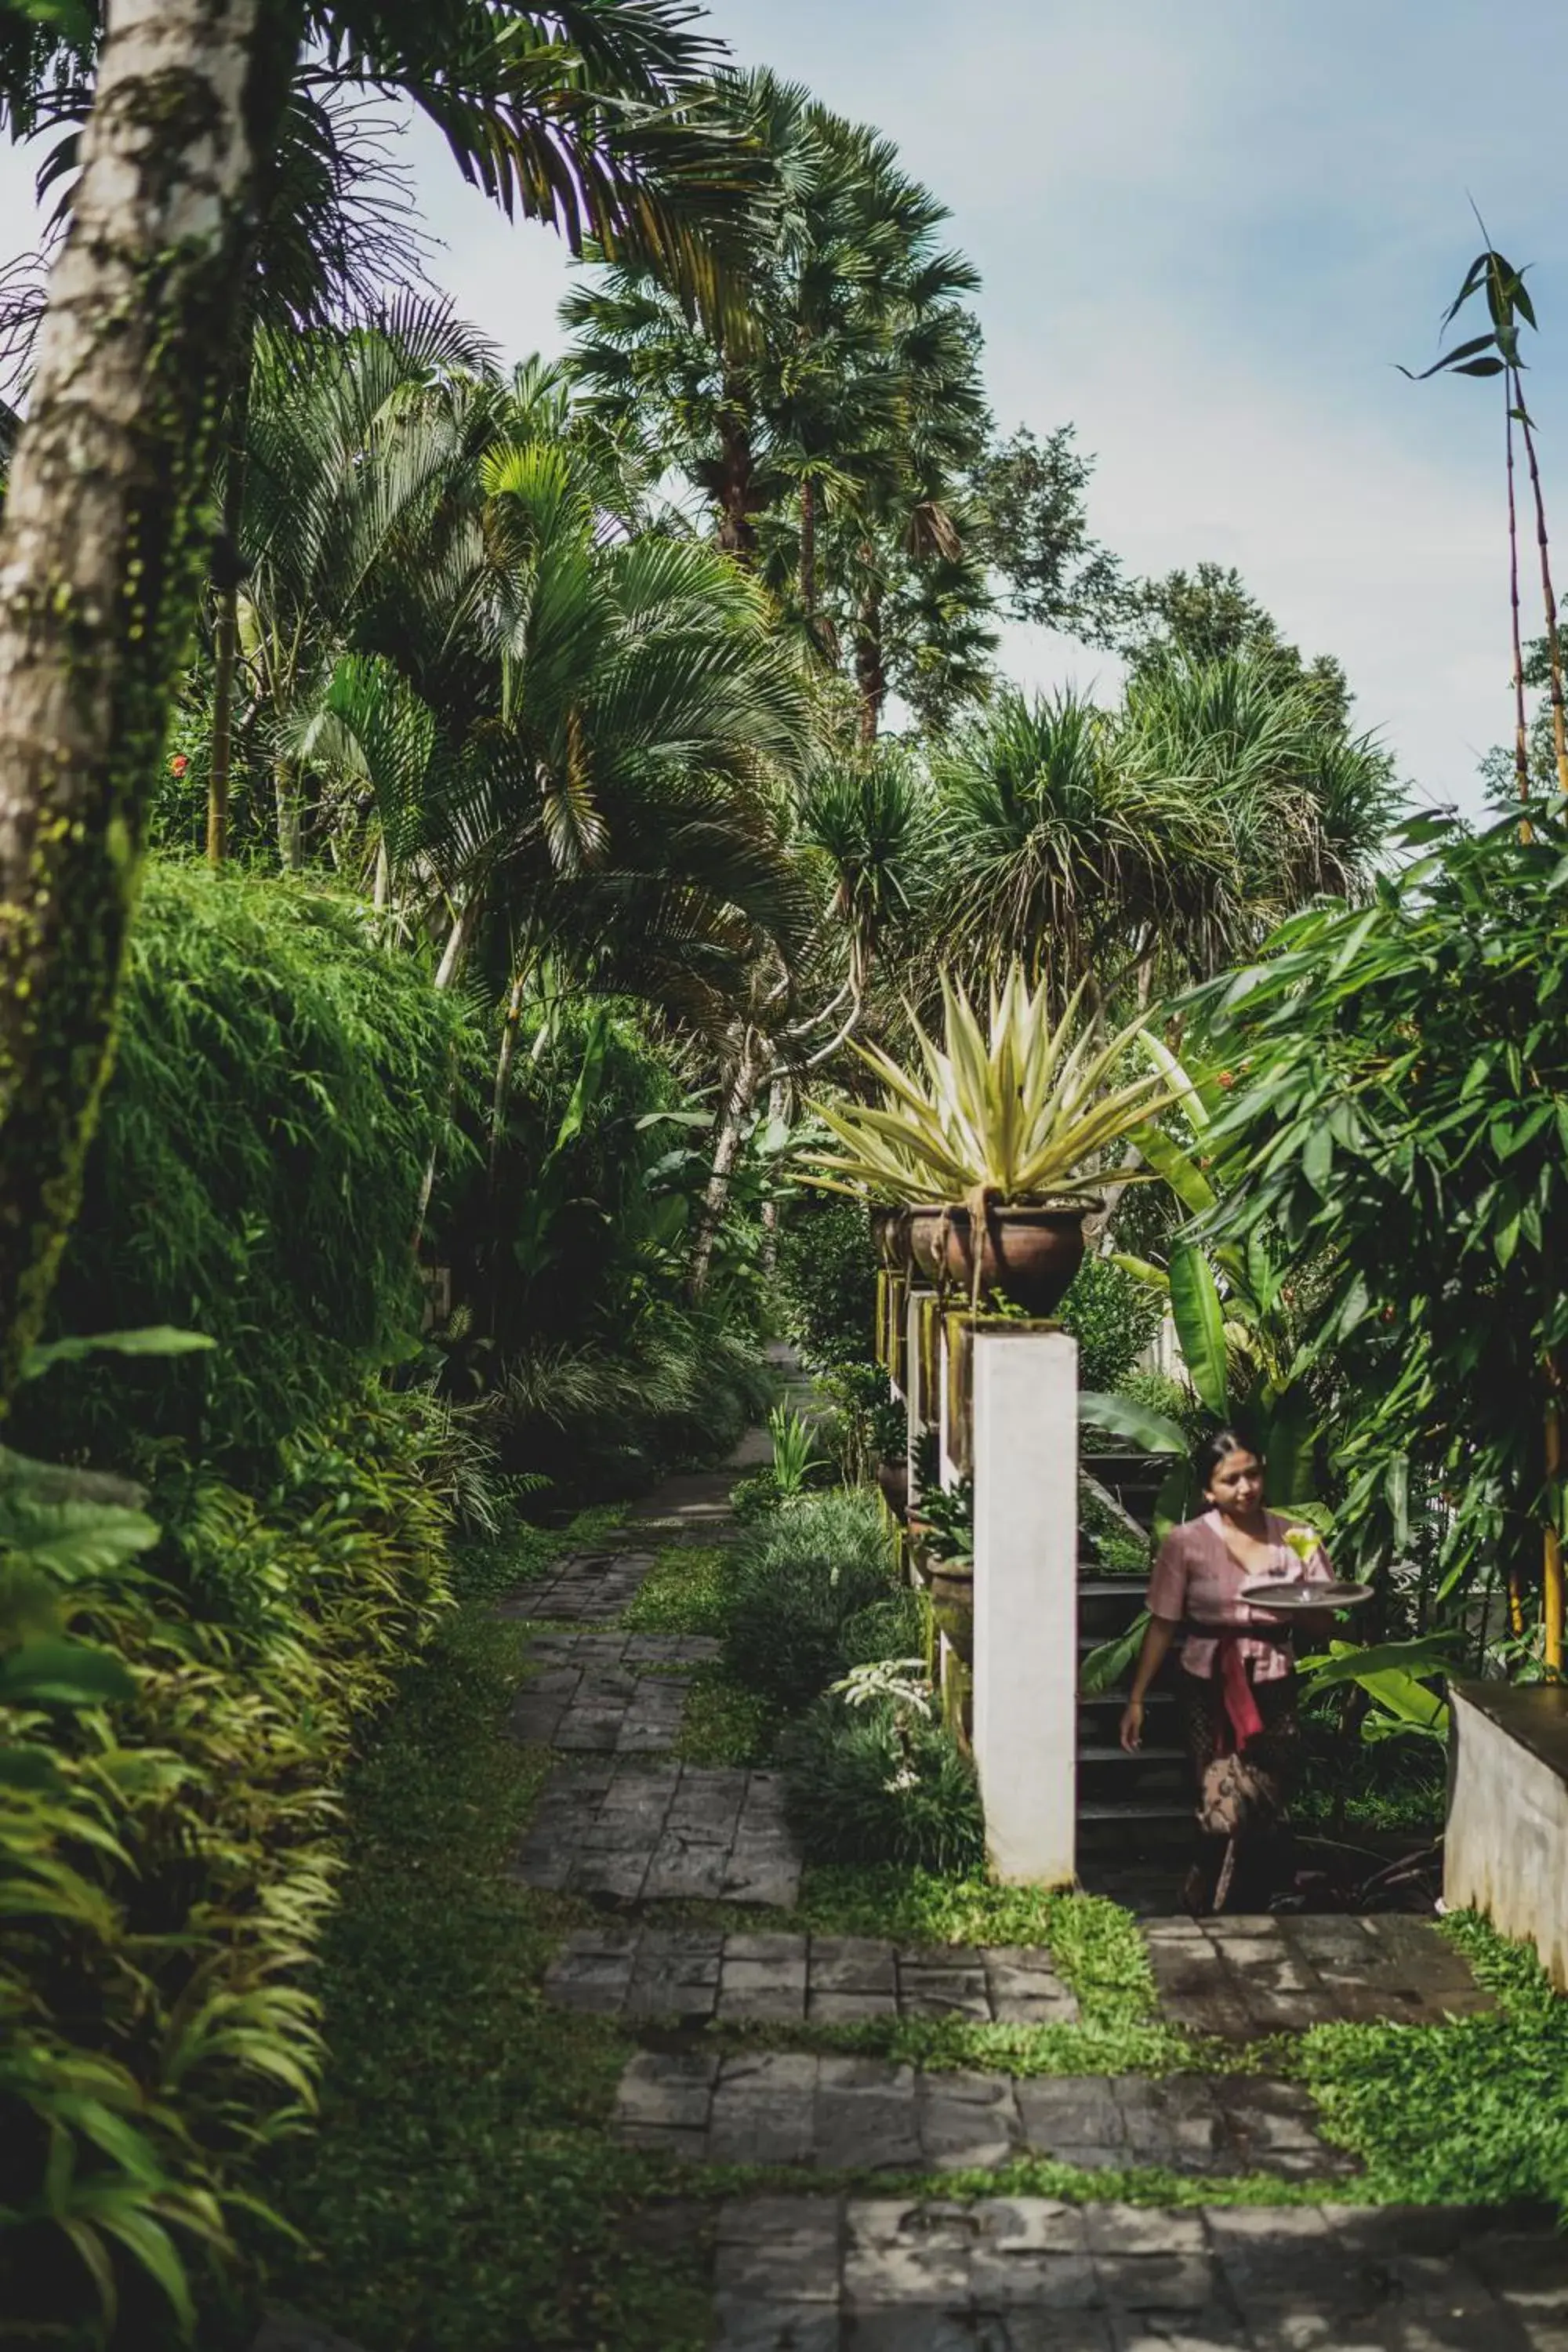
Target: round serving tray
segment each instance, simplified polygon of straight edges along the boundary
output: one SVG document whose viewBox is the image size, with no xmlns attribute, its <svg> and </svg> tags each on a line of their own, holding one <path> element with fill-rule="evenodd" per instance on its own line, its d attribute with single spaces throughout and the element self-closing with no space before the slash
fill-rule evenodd
<svg viewBox="0 0 1568 2352">
<path fill-rule="evenodd" d="M 1249 1580 L 1242 1588 L 1242 1597 L 1253 1605 L 1290 1612 L 1347 1609 L 1363 1605 L 1373 1598 L 1373 1587 L 1339 1581 L 1276 1580 L 1265 1579 Z"/>
</svg>

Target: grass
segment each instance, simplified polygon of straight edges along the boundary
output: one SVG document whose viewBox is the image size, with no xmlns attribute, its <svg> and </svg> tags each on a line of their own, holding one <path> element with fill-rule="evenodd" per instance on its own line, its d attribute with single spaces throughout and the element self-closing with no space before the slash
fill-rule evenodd
<svg viewBox="0 0 1568 2352">
<path fill-rule="evenodd" d="M 918 1870 L 817 1867 L 807 1872 L 796 1914 L 750 1915 L 728 1906 L 666 1906 L 669 1919 L 868 1935 L 919 1944 L 1045 1944 L 1081 2006 L 1079 2025 L 1006 2028 L 944 2019 L 758 2032 L 757 2040 L 847 2050 L 936 2069 L 973 2066 L 1017 2074 L 1267 2067 L 1303 2079 L 1321 2102 L 1326 2133 L 1366 2166 L 1355 2182 L 1293 2183 L 1261 2175 L 1206 2181 L 1153 2170 L 1083 2172 L 1044 2158 L 1022 2157 L 996 2172 L 843 2175 L 693 2166 L 616 2146 L 606 2132 L 615 2084 L 635 2042 L 611 2021 L 546 2009 L 542 1978 L 560 1937 L 591 1916 L 583 1905 L 511 1883 L 506 1869 L 551 1760 L 515 1744 L 504 1727 L 531 1629 L 490 1614 L 497 1593 L 545 1573 L 561 1545 L 584 1539 L 582 1522 L 562 1538 L 531 1533 L 465 1563 L 467 1595 L 347 1790 L 349 1866 L 320 1982 L 331 2054 L 318 2133 L 282 2159 L 275 2192 L 309 2244 L 273 2252 L 271 2290 L 374 2352 L 698 2352 L 709 2335 L 708 2252 L 713 2207 L 727 2196 L 787 2190 L 964 2198 L 1016 2194 L 1160 2206 L 1563 2199 L 1568 2178 L 1568 2014 L 1532 1959 L 1471 1920 L 1448 1923 L 1500 2011 L 1442 2028 L 1326 2026 L 1296 2040 L 1238 2050 L 1181 2034 L 1159 2021 L 1144 1942 L 1131 1916 L 1103 1898 L 1006 1887 Z M 663 1553 L 626 1620 L 641 1630 L 711 1633 L 721 1619 L 724 1554 L 677 1547 Z M 726 1762 L 762 1736 L 753 1701 L 704 1668 L 689 1708 L 685 1752 Z"/>
<path fill-rule="evenodd" d="M 623 1614 L 621 1622 L 630 1633 L 721 1636 L 727 1623 L 730 1594 L 728 1553 L 724 1548 L 671 1544 L 659 1551 L 647 1578 Z"/>
<path fill-rule="evenodd" d="M 606 2021 L 545 2008 L 541 1978 L 559 1937 L 588 1916 L 581 1906 L 510 1883 L 506 1867 L 551 1759 L 510 1740 L 503 1723 L 522 1664 L 526 1631 L 491 1617 L 482 1600 L 516 1578 L 489 1558 L 477 1580 L 485 1590 L 453 1618 L 430 1657 L 408 1676 L 400 1702 L 347 1792 L 350 1861 L 340 1910 L 327 1943 L 320 1984 L 331 2057 L 317 2134 L 293 2149 L 276 2190 L 314 2252 L 274 2255 L 271 2290 L 375 2352 L 513 2352 L 521 2345 L 637 2352 L 693 2352 L 706 2341 L 708 2300 L 699 2250 L 663 2253 L 635 2243 L 638 2214 L 668 2187 L 672 2170 L 658 2158 L 618 2148 L 605 2137 L 610 2102 L 630 2044 Z M 541 1573 L 550 1556 L 536 1542 L 512 1565 Z"/>
<path fill-rule="evenodd" d="M 719 1638 L 726 1627 L 730 1602 L 729 1558 L 724 1547 L 666 1546 L 621 1620 L 629 1632 Z M 703 1766 L 746 1767 L 768 1761 L 779 1727 L 778 1713 L 762 1696 L 735 1681 L 716 1661 L 705 1664 L 694 1675 L 676 1752 L 685 1760 Z"/>
<path fill-rule="evenodd" d="M 1531 1948 L 1509 1943 L 1474 1916 L 1460 1915 L 1444 1923 L 1499 2004 L 1496 2013 L 1465 2018 L 1444 2026 L 1336 2025 L 1316 2028 L 1301 2039 L 1290 2066 L 1318 2099 L 1326 2136 L 1359 2155 L 1367 2169 L 1356 2190 L 1375 2201 L 1493 2203 L 1521 2198 L 1552 2202 L 1568 2217 L 1568 2002 L 1553 1990 Z"/>
</svg>

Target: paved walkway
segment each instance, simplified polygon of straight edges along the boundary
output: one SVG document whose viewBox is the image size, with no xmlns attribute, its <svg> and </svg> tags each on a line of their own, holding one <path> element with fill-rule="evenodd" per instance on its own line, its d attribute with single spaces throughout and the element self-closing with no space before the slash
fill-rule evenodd
<svg viewBox="0 0 1568 2352">
<path fill-rule="evenodd" d="M 1466 1960 L 1432 1923 L 1403 1914 L 1365 1916 L 1239 1916 L 1195 1921 L 1184 1917 L 1143 1922 L 1162 2010 L 1171 2022 L 1196 2031 L 1244 2041 L 1335 2021 L 1432 2024 L 1494 2007 L 1491 1997 L 1476 1985 Z"/>
<path fill-rule="evenodd" d="M 833 2171 L 936 2171 L 991 2168 L 1032 2153 L 1089 2169 L 1163 2168 L 1213 2178 L 1258 2171 L 1289 2179 L 1340 2178 L 1355 2169 L 1352 2160 L 1319 2139 L 1312 2100 L 1300 2086 L 1265 2077 L 1178 2075 L 1163 2082 L 1102 2075 L 1015 2077 L 976 2070 L 930 2071 L 872 2058 L 774 2050 L 731 2053 L 700 2049 L 643 2052 L 625 2070 L 617 2097 L 614 2130 L 626 2144 L 658 2147 L 695 2162 L 810 2167 Z"/>
<path fill-rule="evenodd" d="M 1563 2257 L 1556 2239 L 1491 2211 L 1323 2205 L 1287 2210 L 1215 2206 L 1182 2214 L 1104 2202 L 1077 2207 L 1038 2198 L 993 2199 L 962 2204 L 928 2200 L 787 2197 L 736 2202 L 721 2214 L 715 2274 L 717 2352 L 1209 2352 L 1238 2346 L 1270 2352 L 1561 2352 Z"/>
<path fill-rule="evenodd" d="M 872 1938 L 783 1934 L 674 1933 L 640 1926 L 607 1926 L 569 1937 L 545 1981 L 549 1996 L 563 2005 L 624 2016 L 660 2014 L 652 1994 L 666 1980 L 677 1976 L 686 1996 L 681 2014 L 727 2023 L 845 2024 L 879 2019 L 950 2017 L 1020 2025 L 1073 2022 L 1079 2005 L 1057 1975 L 1047 1953 L 1028 1948 L 909 1948 Z M 706 1996 L 694 2006 L 689 1997 L 700 1984 Z"/>
<path fill-rule="evenodd" d="M 919 1948 L 879 1939 L 671 1922 L 659 1905 L 696 1900 L 793 1910 L 802 1874 L 775 1773 L 690 1766 L 673 1756 L 691 1675 L 717 1651 L 712 1642 L 626 1633 L 617 1622 L 667 1542 L 724 1540 L 730 1473 L 669 1481 L 619 1537 L 500 1603 L 503 1613 L 542 1623 L 511 1717 L 516 1736 L 559 1756 L 513 1866 L 524 1882 L 591 1898 L 600 1916 L 564 1939 L 543 1986 L 549 2001 L 615 2019 L 642 2042 L 624 2068 L 609 2127 L 620 2142 L 697 2163 L 786 2170 L 790 2194 L 750 2193 L 718 2210 L 713 2279 L 716 2352 L 1568 2352 L 1568 2252 L 1542 2214 L 1318 2205 L 1171 2210 L 997 2195 L 974 2201 L 870 2193 L 869 2176 L 983 2171 L 1034 2156 L 1091 2172 L 1162 2169 L 1212 2183 L 1252 2173 L 1354 2193 L 1354 2160 L 1323 2140 L 1306 2089 L 1269 2073 L 1047 2075 L 926 2067 L 823 2045 L 836 2027 L 949 2020 L 980 2028 L 1074 2024 L 1078 2007 L 1047 1951 L 1028 1947 Z M 1202 1922 L 1160 1916 L 1144 1922 L 1161 2008 L 1168 2022 L 1240 2043 L 1333 2020 L 1435 2023 L 1489 2005 L 1455 1949 L 1422 1919 L 1273 1916 Z M 265 2336 L 259 2352 L 341 2352 L 305 2329 Z M 812 2172 L 855 2179 L 854 2194 L 798 2193 Z"/>
</svg>

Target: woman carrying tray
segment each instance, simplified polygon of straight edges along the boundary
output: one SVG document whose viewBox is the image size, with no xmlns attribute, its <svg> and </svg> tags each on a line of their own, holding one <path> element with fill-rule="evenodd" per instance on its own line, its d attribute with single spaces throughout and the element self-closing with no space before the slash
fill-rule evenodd
<svg viewBox="0 0 1568 2352">
<path fill-rule="evenodd" d="M 1321 1641 L 1331 1623 L 1327 1612 L 1293 1606 L 1286 1616 L 1244 1597 L 1247 1588 L 1268 1581 L 1298 1589 L 1305 1582 L 1332 1584 L 1334 1574 L 1321 1544 L 1303 1560 L 1287 1540 L 1293 1523 L 1264 1508 L 1264 1463 L 1236 1431 L 1223 1428 L 1203 1443 L 1194 1465 L 1208 1510 L 1169 1532 L 1156 1558 L 1146 1598 L 1151 1615 L 1120 1729 L 1122 1748 L 1134 1753 L 1142 1744 L 1146 1695 L 1175 1642 L 1182 1640 L 1178 1707 L 1197 1793 L 1198 1852 L 1184 1890 L 1189 1909 L 1261 1908 L 1289 1873 L 1288 1803 L 1300 1767 L 1301 1747 L 1292 1639 L 1296 1628 Z"/>
</svg>

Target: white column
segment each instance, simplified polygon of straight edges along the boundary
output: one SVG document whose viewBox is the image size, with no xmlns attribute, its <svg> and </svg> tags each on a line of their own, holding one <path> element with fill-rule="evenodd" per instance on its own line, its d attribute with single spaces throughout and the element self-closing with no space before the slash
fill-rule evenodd
<svg viewBox="0 0 1568 2352">
<path fill-rule="evenodd" d="M 975 1564 L 973 1738 L 992 1865 L 1004 1882 L 1066 1885 L 1075 1877 L 1078 1615 L 1077 1549 L 1078 1378 L 1076 1341 L 1060 1329 L 981 1328 L 974 1331 L 973 1369 Z"/>
</svg>

